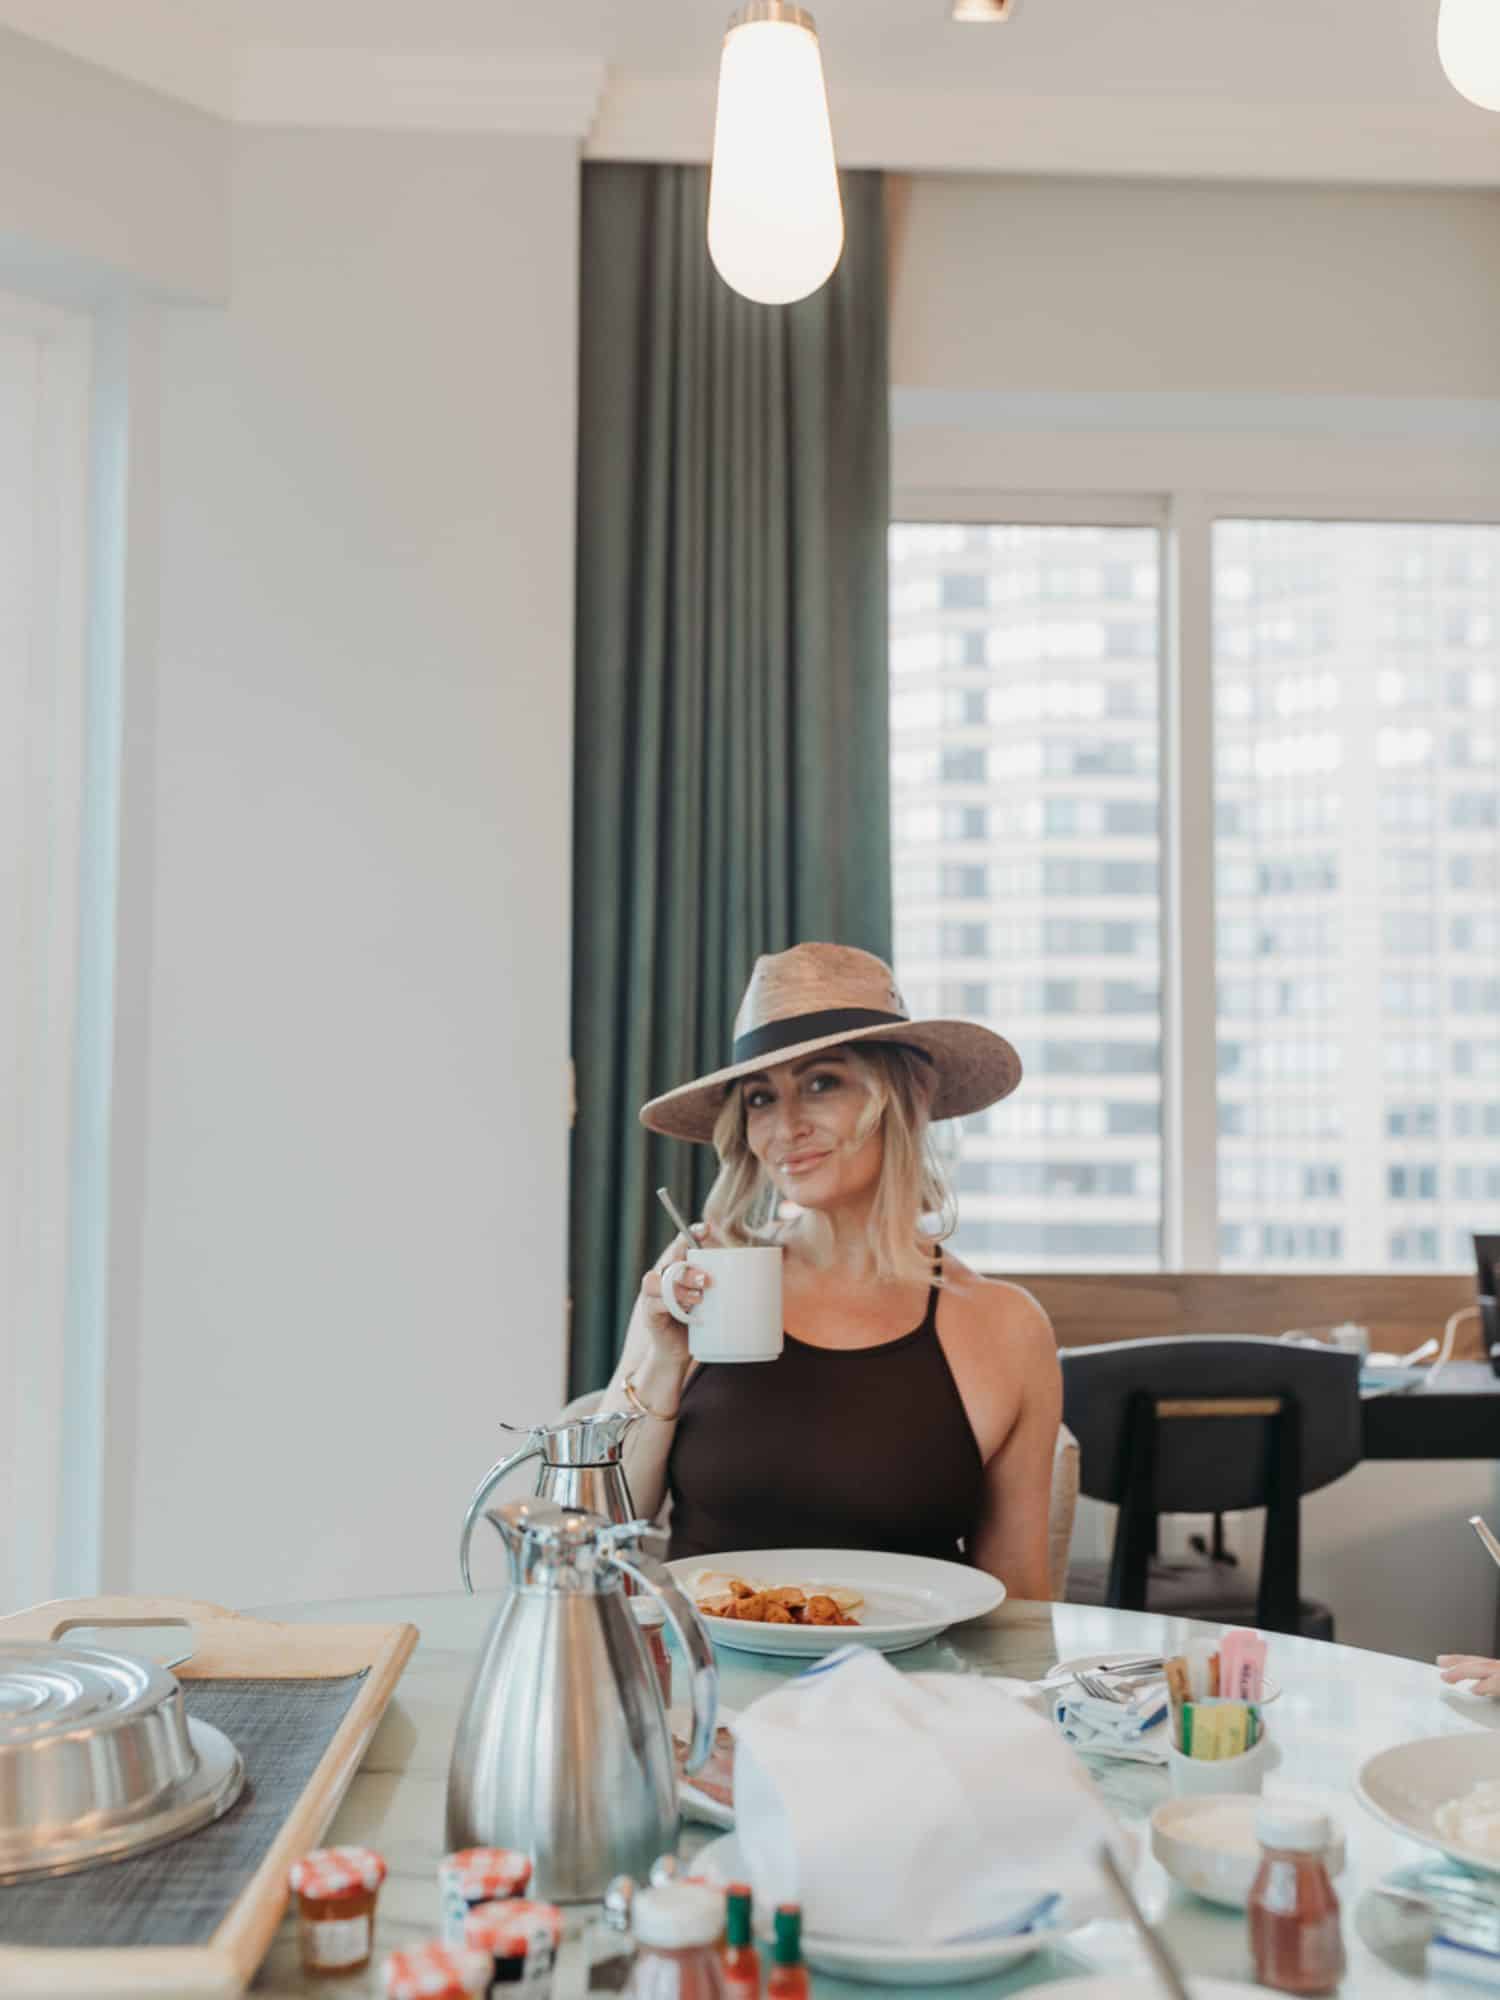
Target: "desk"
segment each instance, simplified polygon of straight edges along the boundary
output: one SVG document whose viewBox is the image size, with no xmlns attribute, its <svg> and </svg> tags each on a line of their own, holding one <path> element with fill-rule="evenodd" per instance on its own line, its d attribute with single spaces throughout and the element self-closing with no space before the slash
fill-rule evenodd
<svg viewBox="0 0 1500 2000">
<path fill-rule="evenodd" d="M 1350 1969 L 1341 1991 L 1360 2000 L 1391 2000 L 1425 1990 L 1410 1963 L 1375 1950 L 1365 1937 L 1369 1885 L 1421 1852 L 1369 1816 L 1351 1795 L 1354 1775 L 1363 1757 L 1411 1737 L 1500 1727 L 1500 1705 L 1444 1690 L 1431 1666 L 1334 1645 L 1277 1636 L 1271 1641 L 1275 1675 L 1284 1690 L 1267 1721 L 1280 1762 L 1268 1789 L 1307 1788 L 1330 1797 L 1348 1837 L 1348 1869 L 1339 1884 Z M 279 1618 L 416 1623 L 422 1638 L 332 1827 L 330 1841 L 374 1844 L 391 1862 L 378 1917 L 378 1953 L 432 1935 L 437 1912 L 435 1868 L 441 1847 L 446 1770 L 451 1742 L 473 1662 L 497 1599 L 452 1595 L 275 1608 L 268 1614 Z M 1221 1628 L 1093 1607 L 1012 1603 L 911 1653 L 894 1656 L 899 1667 L 1040 1677 L 1059 1657 L 1101 1651 L 1162 1653 Z M 1147 1853 L 1137 1881 L 1147 1907 L 1194 1974 L 1245 1978 L 1247 1962 L 1243 1916 L 1199 1902 L 1174 1886 Z M 1032 1989 L 1044 2000 L 1049 1983 L 1088 1970 L 1114 1972 L 1129 1949 L 1120 1925 L 1093 1926 L 1075 1946 L 1046 1948 L 1002 1977 L 940 1992 L 990 2000 Z M 1088 1759 L 1089 1766 L 1122 1820 L 1138 1828 L 1167 1792 L 1165 1773 L 1156 1767 Z M 291 1922 L 278 1935 L 252 1992 L 256 2000 L 330 2000 L 331 1983 L 302 1976 Z M 739 1709 L 784 1680 L 800 1664 L 723 1653 L 721 1699 Z M 886 1990 L 816 1977 L 816 2000 L 877 2000 Z M 378 1967 L 337 1983 L 340 2000 L 379 1994 Z M 709 1835 L 688 1825 L 683 1846 L 691 1852 Z"/>
<path fill-rule="evenodd" d="M 1452 1361 L 1441 1371 L 1435 1390 L 1417 1389 L 1399 1393 L 1373 1393 L 1363 1398 L 1363 1457 L 1378 1460 L 1500 1459 L 1500 1379 L 1484 1361 Z"/>
</svg>

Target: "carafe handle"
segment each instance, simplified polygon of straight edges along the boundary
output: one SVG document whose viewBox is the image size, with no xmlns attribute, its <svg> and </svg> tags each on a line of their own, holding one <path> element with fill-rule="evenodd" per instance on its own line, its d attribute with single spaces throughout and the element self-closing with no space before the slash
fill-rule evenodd
<svg viewBox="0 0 1500 2000">
<path fill-rule="evenodd" d="M 659 1599 L 673 1628 L 690 1668 L 694 1734 L 684 1767 L 687 1774 L 697 1770 L 708 1760 L 714 1746 L 718 1709 L 718 1675 L 711 1641 L 699 1612 L 664 1566 L 636 1551 L 626 1556 L 616 1545 L 613 1562 L 625 1574 Z"/>
<path fill-rule="evenodd" d="M 523 1446 L 493 1466 L 479 1483 L 469 1503 L 462 1527 L 460 1543 L 460 1567 L 465 1590 L 473 1592 L 470 1567 L 470 1545 L 475 1525 L 491 1493 L 515 1468 L 529 1459 L 540 1456 L 543 1449 L 539 1433 L 532 1431 Z"/>
</svg>

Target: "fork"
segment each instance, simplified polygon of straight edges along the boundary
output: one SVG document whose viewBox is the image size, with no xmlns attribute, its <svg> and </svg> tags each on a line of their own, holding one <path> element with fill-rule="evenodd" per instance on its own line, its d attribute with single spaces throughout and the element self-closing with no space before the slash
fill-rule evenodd
<svg viewBox="0 0 1500 2000">
<path fill-rule="evenodd" d="M 1097 1673 L 1081 1672 L 1076 1675 L 1076 1682 L 1086 1696 L 1103 1702 L 1123 1705 L 1129 1701 L 1128 1693 L 1101 1678 Z"/>
<path fill-rule="evenodd" d="M 1137 1656 L 1096 1663 L 1087 1670 L 1096 1676 L 1131 1675 L 1162 1669 L 1164 1662 L 1162 1658 L 1153 1656 Z M 1061 1673 L 1061 1662 L 1049 1670 L 1042 1678 L 1043 1683 L 1054 1681 Z M 1071 1670 L 1063 1674 L 1063 1679 L 1078 1679 L 1077 1671 Z"/>
</svg>

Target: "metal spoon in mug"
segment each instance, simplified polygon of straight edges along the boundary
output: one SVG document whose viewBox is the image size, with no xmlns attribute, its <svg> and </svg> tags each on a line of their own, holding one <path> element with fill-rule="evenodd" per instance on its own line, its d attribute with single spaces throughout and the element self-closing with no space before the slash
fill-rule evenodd
<svg viewBox="0 0 1500 2000">
<path fill-rule="evenodd" d="M 1469 1523 L 1496 1565 L 1500 1567 L 1500 1542 L 1480 1515 L 1469 1517 Z"/>
<path fill-rule="evenodd" d="M 1191 2000 L 1181 1969 L 1165 1942 L 1149 1924 L 1115 1856 L 1107 1843 L 1100 1843 L 1096 1858 L 1120 1905 L 1141 1940 L 1156 1983 L 1167 2000 Z"/>
<path fill-rule="evenodd" d="M 667 1187 L 662 1185 L 656 1191 L 658 1198 L 679 1233 L 690 1247 L 694 1245 L 696 1241 L 691 1225 L 686 1221 Z"/>
</svg>

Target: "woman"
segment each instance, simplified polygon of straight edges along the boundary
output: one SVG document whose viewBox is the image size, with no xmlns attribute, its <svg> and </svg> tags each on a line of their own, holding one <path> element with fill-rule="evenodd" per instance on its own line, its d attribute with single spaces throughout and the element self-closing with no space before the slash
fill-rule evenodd
<svg viewBox="0 0 1500 2000">
<path fill-rule="evenodd" d="M 1048 1509 L 1062 1387 L 1048 1318 L 1024 1289 L 980 1277 L 940 1245 L 951 1228 L 951 1198 L 929 1146 L 929 1122 L 974 1112 L 1010 1093 L 1020 1079 L 1019 1058 L 1003 1038 L 971 1022 L 910 1021 L 883 961 L 847 946 L 804 944 L 758 961 L 736 1023 L 735 1058 L 728 1067 L 652 1100 L 640 1114 L 650 1130 L 716 1145 L 721 1169 L 695 1233 L 698 1243 L 781 1245 L 786 1346 L 774 1363 L 695 1366 L 685 1330 L 662 1303 L 662 1273 L 671 1263 L 678 1301 L 689 1314 L 711 1281 L 679 1238 L 645 1276 L 605 1406 L 644 1412 L 626 1453 L 633 1494 L 650 1514 L 671 1494 L 673 1557 L 759 1547 L 840 1545 L 964 1559 L 998 1576 L 1015 1597 L 1049 1598 Z"/>
</svg>

